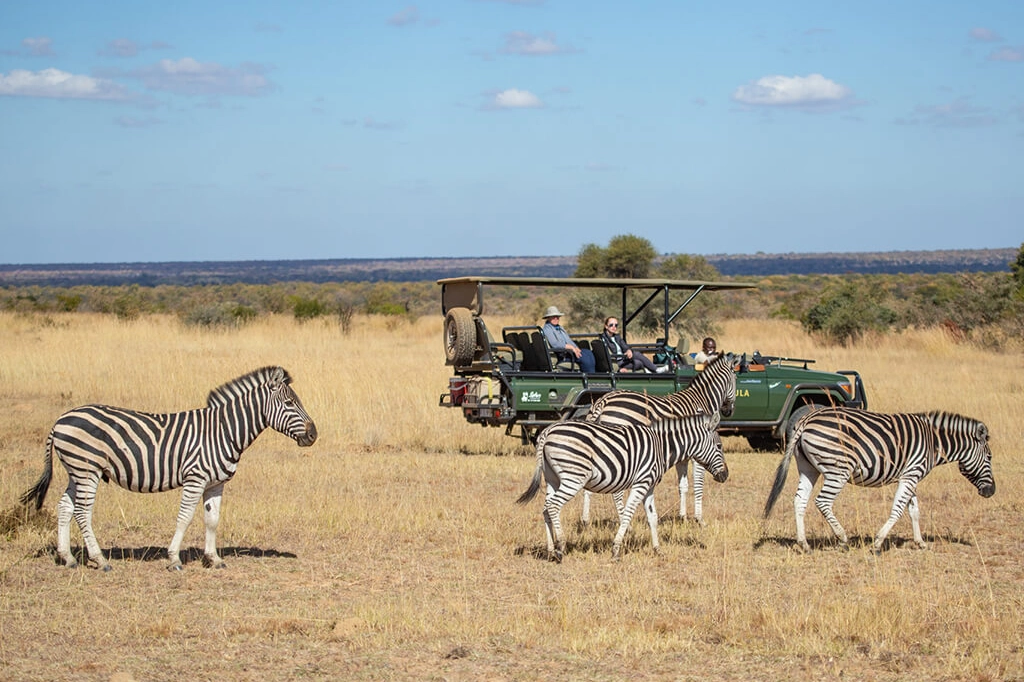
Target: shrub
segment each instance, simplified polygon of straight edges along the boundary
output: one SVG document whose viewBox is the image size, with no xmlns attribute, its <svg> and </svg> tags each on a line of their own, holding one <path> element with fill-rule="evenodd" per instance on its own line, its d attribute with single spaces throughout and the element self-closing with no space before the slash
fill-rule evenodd
<svg viewBox="0 0 1024 682">
<path fill-rule="evenodd" d="M 880 299 L 884 294 L 878 289 L 847 282 L 828 292 L 803 315 L 801 322 L 807 332 L 818 335 L 834 343 L 846 345 L 856 341 L 869 331 L 887 332 L 900 319 L 895 311 L 881 304 Z"/>
<path fill-rule="evenodd" d="M 211 328 L 222 327 L 240 327 L 254 319 L 257 315 L 257 311 L 251 307 L 228 302 L 198 306 L 181 317 L 183 323 L 189 326 L 195 326 Z"/>
<path fill-rule="evenodd" d="M 308 298 L 300 296 L 294 296 L 292 299 L 292 308 L 295 319 L 301 322 L 313 319 L 324 315 L 327 311 L 326 306 L 315 298 Z"/>
</svg>

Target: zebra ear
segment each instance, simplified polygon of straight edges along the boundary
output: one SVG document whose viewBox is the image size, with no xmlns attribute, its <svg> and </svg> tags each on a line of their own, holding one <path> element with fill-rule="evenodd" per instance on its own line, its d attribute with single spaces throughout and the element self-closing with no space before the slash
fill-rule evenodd
<svg viewBox="0 0 1024 682">
<path fill-rule="evenodd" d="M 290 383 L 290 378 L 285 370 L 281 367 L 274 367 L 270 376 L 270 383 L 272 388 L 277 389 L 284 385 Z"/>
</svg>

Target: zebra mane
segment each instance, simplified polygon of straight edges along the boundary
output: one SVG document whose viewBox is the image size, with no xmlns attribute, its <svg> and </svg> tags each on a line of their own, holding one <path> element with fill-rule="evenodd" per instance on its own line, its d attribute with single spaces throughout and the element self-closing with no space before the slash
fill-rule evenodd
<svg viewBox="0 0 1024 682">
<path fill-rule="evenodd" d="M 978 425 L 984 424 L 979 420 L 956 413 L 952 412 L 937 410 L 933 410 L 922 413 L 917 414 L 935 428 L 947 430 L 965 430 L 964 427 L 971 430 L 976 429 Z"/>
<path fill-rule="evenodd" d="M 271 383 L 282 383 L 286 385 L 292 383 L 292 378 L 284 368 L 277 366 L 266 366 L 248 373 L 230 381 L 212 390 L 209 394 L 207 400 L 207 407 L 223 406 L 233 402 L 238 396 L 248 393 L 261 386 Z"/>
<path fill-rule="evenodd" d="M 716 355 L 707 362 L 703 370 L 697 373 L 690 385 L 691 387 L 696 386 L 698 388 L 711 381 L 708 372 L 712 369 L 723 363 L 728 362 L 732 365 L 732 355 L 723 352 Z"/>
</svg>

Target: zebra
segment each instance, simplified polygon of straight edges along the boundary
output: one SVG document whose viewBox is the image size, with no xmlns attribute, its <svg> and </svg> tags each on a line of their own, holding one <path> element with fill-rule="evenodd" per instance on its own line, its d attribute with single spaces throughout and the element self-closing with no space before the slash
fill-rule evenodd
<svg viewBox="0 0 1024 682">
<path fill-rule="evenodd" d="M 794 501 L 798 545 L 805 553 L 810 551 L 804 528 L 804 516 L 811 492 L 820 474 L 825 478 L 815 503 L 844 548 L 848 542 L 847 534 L 833 513 L 834 500 L 848 481 L 859 486 L 878 487 L 897 481 L 898 485 L 889 518 L 876 535 L 872 550 L 877 554 L 891 529 L 907 508 L 911 519 L 915 544 L 921 549 L 927 548 L 920 531 L 916 486 L 935 466 L 956 461 L 962 474 L 987 498 L 995 493 L 988 429 L 983 422 L 953 413 L 939 411 L 904 414 L 884 414 L 849 408 L 834 407 L 820 409 L 806 415 L 793 429 L 764 509 L 764 518 L 768 517 L 786 480 L 791 459 L 796 458 L 800 479 Z"/>
<path fill-rule="evenodd" d="M 712 425 L 713 417 L 702 414 L 664 419 L 649 425 L 611 425 L 582 421 L 558 422 L 547 427 L 538 440 L 536 469 L 528 489 L 516 500 L 520 504 L 528 503 L 536 494 L 543 478 L 548 482 L 544 511 L 549 559 L 561 562 L 566 547 L 560 520 L 561 509 L 581 488 L 599 493 L 613 493 L 631 489 L 620 518 L 620 525 L 613 542 L 613 558 L 619 558 L 622 541 L 638 505 L 643 500 L 651 532 L 653 549 L 658 552 L 657 514 L 654 507 L 654 488 L 668 468 L 688 455 L 709 469 L 716 481 L 723 482 L 729 477 L 720 439 Z"/>
<path fill-rule="evenodd" d="M 295 440 L 302 448 L 314 444 L 318 431 L 292 387 L 290 374 L 282 367 L 263 367 L 233 380 L 209 392 L 206 408 L 174 413 L 155 414 L 102 405 L 84 405 L 61 415 L 47 437 L 43 472 L 35 485 L 22 495 L 21 503 L 41 509 L 51 481 L 54 452 L 68 472 L 68 486 L 58 505 L 58 553 L 69 569 L 78 565 L 70 549 L 70 521 L 74 515 L 90 557 L 104 572 L 111 568 L 101 550 L 92 529 L 92 513 L 99 481 L 113 482 L 130 491 L 148 493 L 182 488 L 176 531 L 168 548 L 169 570 L 181 570 L 180 546 L 201 497 L 203 501 L 206 532 L 204 565 L 222 568 L 226 565 L 216 551 L 216 534 L 224 484 L 234 476 L 242 453 L 268 426 Z"/>
<path fill-rule="evenodd" d="M 607 393 L 597 400 L 584 419 L 588 421 L 613 424 L 650 424 L 653 420 L 702 412 L 715 416 L 712 428 L 717 428 L 719 414 L 727 418 L 734 412 L 736 396 L 736 355 L 723 353 L 714 357 L 684 390 L 664 396 L 651 396 L 644 393 L 622 390 Z M 690 458 L 686 457 L 676 464 L 679 494 L 679 517 L 685 520 L 687 516 L 688 471 Z M 703 526 L 703 501 L 704 469 L 696 462 L 693 469 L 694 519 Z M 583 504 L 582 521 L 587 524 L 590 519 L 590 492 L 585 490 Z M 622 492 L 614 496 L 616 507 L 620 513 L 623 507 Z"/>
</svg>

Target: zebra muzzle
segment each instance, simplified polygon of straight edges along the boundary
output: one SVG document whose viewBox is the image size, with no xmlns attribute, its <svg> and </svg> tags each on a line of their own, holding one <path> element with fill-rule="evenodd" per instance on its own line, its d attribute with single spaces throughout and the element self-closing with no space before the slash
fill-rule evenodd
<svg viewBox="0 0 1024 682">
<path fill-rule="evenodd" d="M 308 447 L 314 444 L 317 439 L 318 434 L 314 423 L 311 421 L 305 425 L 306 429 L 304 433 L 299 435 L 295 439 L 297 443 L 300 447 Z"/>
<path fill-rule="evenodd" d="M 729 473 L 727 465 L 720 470 L 714 473 L 713 478 L 716 482 L 721 483 L 725 482 L 728 479 Z"/>
</svg>

